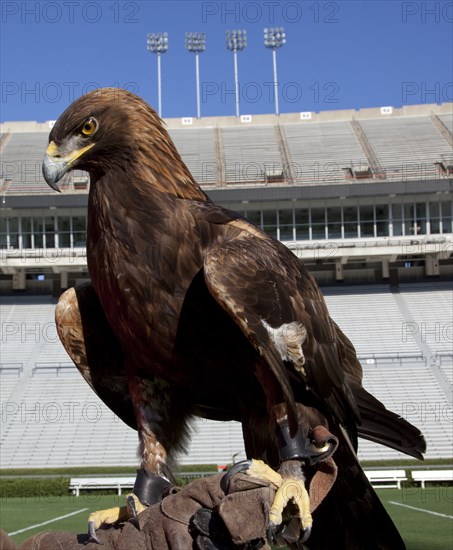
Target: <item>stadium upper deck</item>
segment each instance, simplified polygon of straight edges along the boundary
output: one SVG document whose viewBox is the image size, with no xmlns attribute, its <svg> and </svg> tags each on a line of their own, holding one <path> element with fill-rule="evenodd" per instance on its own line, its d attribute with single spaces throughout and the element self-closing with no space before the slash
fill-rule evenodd
<svg viewBox="0 0 453 550">
<path fill-rule="evenodd" d="M 166 119 L 167 127 L 181 155 L 196 179 L 214 201 L 241 213 L 275 237 L 286 242 L 308 265 L 320 282 L 404 280 L 428 276 L 449 276 L 453 275 L 452 242 L 453 103 L 389 108 L 250 116 Z M 61 288 L 87 277 L 84 251 L 87 199 L 89 179 L 86 173 L 76 171 L 62 182 L 63 193 L 57 194 L 46 185 L 41 174 L 41 163 L 52 122 L 7 122 L 0 124 L 2 216 L 0 222 L 0 246 L 3 253 L 0 259 L 0 286 L 3 290 L 33 288 L 36 276 L 41 281 L 60 277 Z"/>
<path fill-rule="evenodd" d="M 183 158 L 199 184 L 207 188 L 266 186 L 296 186 L 361 182 L 446 180 L 453 172 L 453 118 L 452 103 L 403 107 L 399 109 L 389 108 L 333 111 L 272 115 L 244 115 L 240 117 L 220 117 L 169 119 L 165 120 L 170 133 Z M 43 123 L 31 122 L 7 122 L 0 124 L 2 155 L 2 192 L 8 194 L 52 193 L 42 178 L 40 165 L 53 121 Z M 85 178 L 80 172 L 66 181 L 66 193 L 82 189 Z"/>
</svg>

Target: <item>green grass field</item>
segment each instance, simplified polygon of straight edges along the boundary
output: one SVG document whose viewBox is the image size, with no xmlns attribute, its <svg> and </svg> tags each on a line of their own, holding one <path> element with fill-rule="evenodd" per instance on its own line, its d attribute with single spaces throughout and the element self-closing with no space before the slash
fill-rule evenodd
<svg viewBox="0 0 453 550">
<path fill-rule="evenodd" d="M 408 487 L 401 490 L 391 489 L 382 489 L 378 491 L 380 497 L 403 537 L 409 550 L 445 550 L 452 547 L 453 535 L 453 487 L 432 486 L 424 490 L 413 487 Z M 85 532 L 89 512 L 122 504 L 122 497 L 82 493 L 78 498 L 72 496 L 58 497 L 48 497 L 6 498 L 1 501 L 0 525 L 8 533 L 25 530 L 11 537 L 17 544 L 35 533 L 48 530 Z M 50 523 L 34 528 L 29 527 L 51 520 Z M 75 512 L 75 514 L 62 519 L 55 519 Z"/>
</svg>

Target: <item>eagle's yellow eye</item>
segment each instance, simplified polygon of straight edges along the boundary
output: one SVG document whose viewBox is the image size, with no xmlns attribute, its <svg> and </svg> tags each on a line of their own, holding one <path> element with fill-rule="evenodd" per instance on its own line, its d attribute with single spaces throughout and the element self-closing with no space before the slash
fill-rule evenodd
<svg viewBox="0 0 453 550">
<path fill-rule="evenodd" d="M 90 136 L 94 134 L 97 129 L 98 125 L 97 121 L 93 118 L 91 117 L 87 119 L 86 119 L 81 128 L 81 133 L 85 136 Z"/>
</svg>

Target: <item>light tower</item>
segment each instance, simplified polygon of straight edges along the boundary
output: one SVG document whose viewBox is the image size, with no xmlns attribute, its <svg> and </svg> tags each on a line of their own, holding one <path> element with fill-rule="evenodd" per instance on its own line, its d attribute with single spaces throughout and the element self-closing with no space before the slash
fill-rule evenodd
<svg viewBox="0 0 453 550">
<path fill-rule="evenodd" d="M 239 117 L 239 86 L 238 73 L 237 52 L 243 50 L 247 45 L 247 34 L 245 30 L 235 30 L 231 31 L 226 31 L 226 36 L 227 48 L 229 51 L 233 51 L 234 59 L 235 92 L 236 110 L 236 117 Z"/>
<path fill-rule="evenodd" d="M 185 45 L 186 49 L 190 52 L 195 53 L 196 65 L 196 80 L 197 102 L 197 118 L 201 118 L 200 101 L 200 93 L 199 70 L 199 53 L 205 52 L 206 46 L 206 40 L 205 33 L 191 32 L 187 32 L 185 36 Z"/>
<path fill-rule="evenodd" d="M 147 49 L 152 53 L 157 53 L 157 67 L 158 93 L 158 113 L 161 118 L 162 116 L 162 108 L 161 85 L 161 54 L 165 53 L 168 49 L 168 33 L 164 32 L 165 33 L 148 33 L 147 38 Z"/>
<path fill-rule="evenodd" d="M 273 60 L 274 82 L 275 110 L 275 114 L 279 115 L 278 92 L 277 67 L 276 49 L 282 47 L 286 42 L 286 34 L 283 27 L 273 27 L 271 28 L 264 28 L 264 43 L 265 47 L 273 49 Z"/>
</svg>

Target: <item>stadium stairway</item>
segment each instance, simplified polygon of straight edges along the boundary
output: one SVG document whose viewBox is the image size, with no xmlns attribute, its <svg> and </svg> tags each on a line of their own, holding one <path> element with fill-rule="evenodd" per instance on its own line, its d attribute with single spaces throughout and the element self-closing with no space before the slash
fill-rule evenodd
<svg viewBox="0 0 453 550">
<path fill-rule="evenodd" d="M 443 371 L 435 359 L 435 351 L 432 344 L 429 344 L 427 339 L 428 333 L 434 335 L 436 347 L 439 346 L 442 348 L 448 343 L 448 333 L 443 334 L 442 326 L 444 330 L 448 323 L 439 321 L 439 304 L 432 303 L 433 298 L 432 293 L 428 291 L 428 296 L 425 305 L 423 317 L 430 318 L 431 322 L 423 321 L 416 321 L 410 311 L 410 301 L 401 294 L 399 290 L 393 290 L 393 296 L 401 312 L 407 327 L 411 332 L 424 357 L 428 359 L 430 369 L 440 387 L 443 391 L 446 398 L 451 400 L 451 386 Z M 425 333 L 421 330 L 425 325 Z M 435 337 L 437 331 L 440 338 Z M 439 330 L 436 329 L 436 323 L 439 327 Z M 426 328 L 426 324 L 431 325 Z M 433 311 L 436 315 L 432 316 Z M 450 328 L 449 334 L 452 333 Z M 453 311 L 453 306 L 450 310 Z"/>
</svg>

